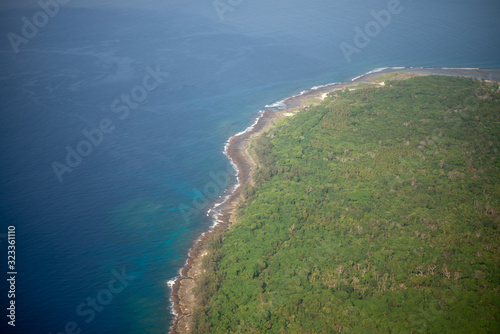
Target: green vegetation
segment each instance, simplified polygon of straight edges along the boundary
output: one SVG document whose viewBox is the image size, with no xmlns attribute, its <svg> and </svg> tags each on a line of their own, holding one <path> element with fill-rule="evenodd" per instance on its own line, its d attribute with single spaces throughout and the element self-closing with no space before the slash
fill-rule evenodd
<svg viewBox="0 0 500 334">
<path fill-rule="evenodd" d="M 500 93 L 498 83 L 451 77 L 431 76 L 413 78 L 403 81 L 387 81 L 384 87 L 358 89 L 351 92 L 337 91 L 318 106 L 286 119 L 254 142 L 254 153 L 261 165 L 255 175 L 256 187 L 246 186 L 244 190 L 246 200 L 240 209 L 238 223 L 213 238 L 209 245 L 211 253 L 204 258 L 206 274 L 197 287 L 201 303 L 194 316 L 197 333 L 500 333 L 499 263 L 500 253 L 499 230 L 500 172 Z"/>
<path fill-rule="evenodd" d="M 354 86 L 348 88 L 350 89 L 356 88 L 355 89 L 361 88 L 372 87 L 373 85 L 374 84 L 366 83 L 360 83 Z"/>
</svg>

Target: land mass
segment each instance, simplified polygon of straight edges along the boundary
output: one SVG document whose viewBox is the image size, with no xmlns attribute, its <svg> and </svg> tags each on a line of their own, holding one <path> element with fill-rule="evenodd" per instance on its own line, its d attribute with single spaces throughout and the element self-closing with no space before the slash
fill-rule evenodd
<svg viewBox="0 0 500 334">
<path fill-rule="evenodd" d="M 495 158 L 498 146 L 499 83 L 456 78 L 428 77 L 425 71 L 414 73 L 390 71 L 366 76 L 354 82 L 327 86 L 284 100 L 288 109 L 268 110 L 251 131 L 230 140 L 227 151 L 237 168 L 241 186 L 233 192 L 222 208 L 222 224 L 204 235 L 191 250 L 189 259 L 172 291 L 177 316 L 171 333 L 245 332 L 322 333 L 369 330 L 374 333 L 389 330 L 414 331 L 440 328 L 465 312 L 473 313 L 468 322 L 475 330 L 480 321 L 485 332 L 498 327 L 498 199 L 498 173 Z M 458 295 L 469 297 L 470 289 L 477 292 L 479 307 L 457 301 Z M 456 243 L 465 237 L 471 239 L 469 248 Z M 476 132 L 467 139 L 459 131 L 470 131 L 472 126 Z M 442 198 L 445 191 L 456 193 L 447 201 Z M 488 131 L 481 128 L 486 122 Z M 472 76 L 482 74 L 469 71 Z"/>
</svg>

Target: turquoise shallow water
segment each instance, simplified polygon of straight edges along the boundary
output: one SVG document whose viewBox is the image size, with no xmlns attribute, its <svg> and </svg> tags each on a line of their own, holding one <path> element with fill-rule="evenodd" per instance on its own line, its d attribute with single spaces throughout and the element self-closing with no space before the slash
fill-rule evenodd
<svg viewBox="0 0 500 334">
<path fill-rule="evenodd" d="M 224 193 L 225 186 L 235 181 L 224 177 L 213 187 L 212 173 L 233 172 L 222 151 L 228 137 L 246 128 L 265 106 L 316 85 L 349 80 L 374 68 L 388 66 L 464 67 L 500 68 L 499 7 L 496 1 L 402 1 L 386 26 L 358 46 L 349 63 L 340 48 L 341 42 L 356 47 L 356 26 L 364 30 L 375 18 L 369 12 L 388 9 L 390 1 L 283 1 L 233 1 L 220 18 L 212 1 L 154 1 L 116 1 L 61 4 L 59 11 L 15 52 L 7 35 L 12 32 L 22 37 L 23 16 L 30 21 L 41 9 L 35 0 L 19 5 L 5 1 L 0 7 L 0 26 L 4 37 L 0 40 L 1 166 L 0 211 L 3 231 L 15 224 L 17 232 L 18 293 L 16 292 L 18 333 L 63 332 L 66 326 L 75 324 L 85 333 L 165 333 L 171 322 L 168 282 L 184 264 L 191 243 L 212 224 L 206 213 L 209 203 Z M 68 166 L 67 148 L 87 154 Z M 55 161 L 73 170 L 62 174 L 62 183 L 52 168 Z"/>
</svg>

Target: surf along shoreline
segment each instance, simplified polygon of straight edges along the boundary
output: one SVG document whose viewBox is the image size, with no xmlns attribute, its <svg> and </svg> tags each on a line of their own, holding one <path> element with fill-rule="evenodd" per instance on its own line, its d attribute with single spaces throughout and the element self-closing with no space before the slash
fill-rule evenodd
<svg viewBox="0 0 500 334">
<path fill-rule="evenodd" d="M 243 199 L 241 190 L 245 184 L 252 183 L 252 175 L 258 165 L 251 156 L 249 150 L 252 139 L 268 130 L 278 122 L 282 117 L 293 116 L 303 108 L 319 104 L 327 97 L 328 93 L 345 88 L 352 90 L 360 84 L 371 85 L 375 87 L 384 86 L 384 82 L 377 80 L 380 76 L 392 73 L 401 73 L 390 79 L 404 79 L 412 76 L 431 75 L 463 76 L 473 78 L 500 81 L 500 70 L 490 70 L 475 68 L 431 68 L 392 67 L 388 68 L 379 68 L 366 73 L 353 79 L 349 82 L 333 83 L 315 87 L 272 104 L 266 106 L 266 110 L 260 112 L 254 123 L 245 130 L 229 138 L 225 146 L 224 153 L 228 158 L 236 173 L 236 184 L 228 188 L 227 193 L 222 202 L 218 201 L 212 204 L 207 214 L 211 215 L 214 223 L 210 230 L 202 234 L 195 242 L 189 252 L 187 261 L 171 285 L 171 298 L 172 310 L 175 317 L 169 334 L 179 334 L 190 333 L 192 326 L 191 315 L 197 304 L 194 290 L 197 283 L 197 279 L 203 273 L 202 264 L 203 257 L 209 253 L 206 246 L 208 238 L 222 230 L 229 227 L 237 221 L 236 210 Z"/>
</svg>

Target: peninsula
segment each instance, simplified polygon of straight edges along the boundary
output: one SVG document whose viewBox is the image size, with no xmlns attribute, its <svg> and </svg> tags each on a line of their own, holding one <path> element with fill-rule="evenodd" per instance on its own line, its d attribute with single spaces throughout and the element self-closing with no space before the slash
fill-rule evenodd
<svg viewBox="0 0 500 334">
<path fill-rule="evenodd" d="M 223 205 L 219 219 L 223 222 L 200 238 L 191 251 L 189 260 L 171 290 L 177 317 L 170 333 L 214 333 L 244 332 L 265 333 L 398 332 L 491 332 L 499 328 L 498 294 L 500 246 L 498 230 L 500 194 L 499 190 L 498 155 L 500 132 L 500 94 L 498 81 L 429 74 L 441 74 L 498 79 L 498 71 L 450 69 L 384 69 L 347 83 L 326 85 L 282 101 L 283 109 L 268 109 L 250 130 L 229 140 L 226 152 L 237 168 L 240 184 Z"/>
</svg>

